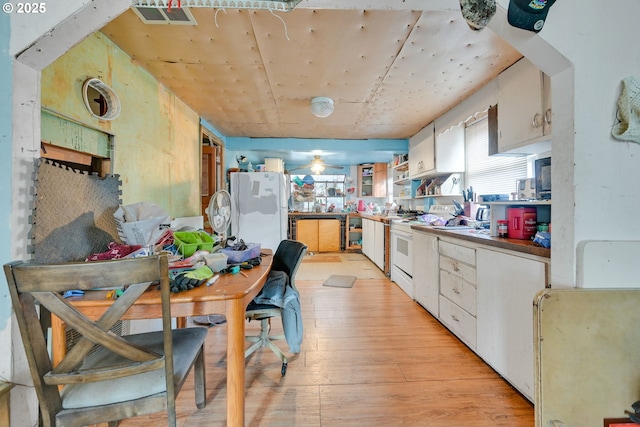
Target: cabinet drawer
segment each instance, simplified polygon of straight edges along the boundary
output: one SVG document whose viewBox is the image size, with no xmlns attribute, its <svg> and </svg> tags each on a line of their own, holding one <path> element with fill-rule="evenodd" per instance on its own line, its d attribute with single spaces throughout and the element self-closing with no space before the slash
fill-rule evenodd
<svg viewBox="0 0 640 427">
<path fill-rule="evenodd" d="M 449 257 L 463 262 L 470 265 L 475 266 L 476 264 L 476 254 L 475 249 L 450 243 L 445 241 L 441 241 L 439 246 L 439 250 L 440 254 L 444 255 Z"/>
<path fill-rule="evenodd" d="M 471 315 L 442 295 L 439 297 L 440 307 L 440 321 L 472 349 L 476 349 L 476 318 Z"/>
<path fill-rule="evenodd" d="M 477 284 L 476 283 L 476 269 L 472 266 L 464 263 L 458 260 L 442 255 L 439 257 L 440 269 L 444 270 L 454 275 L 460 277 L 473 285 Z"/>
<path fill-rule="evenodd" d="M 476 316 L 476 288 L 472 285 L 468 283 L 461 278 L 441 269 L 440 274 L 440 293 L 472 315 Z"/>
</svg>

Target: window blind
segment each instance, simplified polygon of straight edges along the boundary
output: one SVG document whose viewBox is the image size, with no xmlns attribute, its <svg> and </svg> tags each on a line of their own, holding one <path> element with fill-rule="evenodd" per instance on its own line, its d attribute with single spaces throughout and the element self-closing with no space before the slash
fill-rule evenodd
<svg viewBox="0 0 640 427">
<path fill-rule="evenodd" d="M 488 118 L 484 117 L 468 124 L 465 129 L 466 169 L 465 178 L 466 186 L 472 186 L 476 194 L 510 194 L 516 191 L 516 179 L 527 178 L 527 156 L 488 156 Z"/>
</svg>

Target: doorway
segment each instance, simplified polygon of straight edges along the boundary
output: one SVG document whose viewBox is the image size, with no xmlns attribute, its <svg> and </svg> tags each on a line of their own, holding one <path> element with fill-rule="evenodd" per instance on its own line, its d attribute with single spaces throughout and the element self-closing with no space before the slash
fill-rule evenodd
<svg viewBox="0 0 640 427">
<path fill-rule="evenodd" d="M 201 127 L 202 164 L 201 169 L 201 211 L 204 221 L 204 228 L 206 232 L 213 233 L 206 211 L 212 196 L 219 190 L 223 188 L 224 183 L 223 178 L 223 146 L 222 141 L 211 133 L 208 129 Z"/>
</svg>

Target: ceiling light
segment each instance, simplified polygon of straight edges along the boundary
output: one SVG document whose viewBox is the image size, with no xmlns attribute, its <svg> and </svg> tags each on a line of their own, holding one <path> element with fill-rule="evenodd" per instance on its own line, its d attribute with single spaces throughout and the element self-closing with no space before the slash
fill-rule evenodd
<svg viewBox="0 0 640 427">
<path fill-rule="evenodd" d="M 333 113 L 334 109 L 334 102 L 331 98 L 327 97 L 314 97 L 311 101 L 311 113 L 317 117 L 324 118 L 329 116 Z"/>
<path fill-rule="evenodd" d="M 190 8 L 199 7 L 224 9 L 228 8 L 233 9 L 260 9 L 274 11 L 288 12 L 294 9 L 297 4 L 302 0 L 179 0 L 133 0 L 133 7 L 156 8 L 175 8 L 186 7 Z"/>
<path fill-rule="evenodd" d="M 324 171 L 325 169 L 324 165 L 320 163 L 316 163 L 311 166 L 310 170 L 316 174 L 318 174 Z"/>
</svg>

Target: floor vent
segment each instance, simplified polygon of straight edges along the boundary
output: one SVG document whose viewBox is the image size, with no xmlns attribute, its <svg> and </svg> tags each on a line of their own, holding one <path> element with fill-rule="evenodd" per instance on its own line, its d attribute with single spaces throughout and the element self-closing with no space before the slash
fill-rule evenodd
<svg viewBox="0 0 640 427">
<path fill-rule="evenodd" d="M 185 25 L 197 25 L 196 21 L 189 9 L 184 7 L 172 7 L 170 11 L 168 8 L 148 7 L 143 7 L 137 6 L 132 8 L 133 10 L 145 24 Z"/>
</svg>

